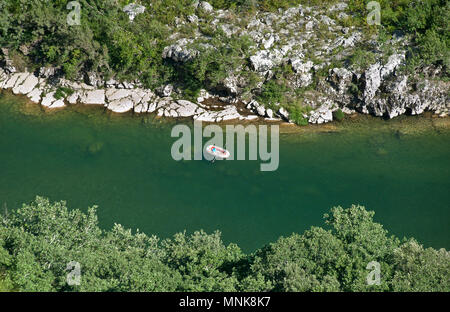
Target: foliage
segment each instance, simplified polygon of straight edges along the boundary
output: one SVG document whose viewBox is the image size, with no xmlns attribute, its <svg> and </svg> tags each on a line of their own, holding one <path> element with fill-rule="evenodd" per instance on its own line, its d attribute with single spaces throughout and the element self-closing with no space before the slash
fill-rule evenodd
<svg viewBox="0 0 450 312">
<path fill-rule="evenodd" d="M 176 271 L 180 273 L 183 279 L 179 290 L 186 291 L 236 291 L 237 280 L 233 276 L 229 276 L 224 270 L 224 267 L 229 264 L 238 261 L 243 255 L 239 247 L 233 244 L 225 247 L 221 240 L 220 233 L 216 231 L 213 235 L 208 235 L 201 230 L 188 237 L 185 233 L 179 233 L 175 235 L 173 239 L 169 239 L 163 242 L 165 253 L 164 262 Z"/>
<path fill-rule="evenodd" d="M 448 21 L 450 18 L 450 2 L 446 0 L 380 0 L 381 12 L 381 20 L 380 35 L 385 30 L 392 35 L 396 31 L 402 31 L 413 36 L 415 45 L 411 52 L 408 65 L 414 67 L 424 66 L 434 64 L 441 64 L 445 66 L 448 75 L 450 72 L 450 27 Z M 365 21 L 367 14 L 366 5 L 370 0 L 349 0 L 349 9 L 356 14 L 357 25 L 369 27 Z"/>
<path fill-rule="evenodd" d="M 413 238 L 394 250 L 394 274 L 392 283 L 394 291 L 436 291 L 447 292 L 450 281 L 450 267 L 448 264 L 449 252 L 443 249 L 437 250 L 430 248 L 425 249 L 417 242 Z"/>
<path fill-rule="evenodd" d="M 450 291 L 450 252 L 443 250 L 425 249 L 413 239 L 402 242 L 392 236 L 379 224 L 373 221 L 374 213 L 354 205 L 347 209 L 335 207 L 325 216 L 326 228 L 314 227 L 302 234 L 293 234 L 268 245 L 249 255 L 245 255 L 236 244 L 224 245 L 219 232 L 207 234 L 201 230 L 192 234 L 178 233 L 172 238 L 161 241 L 155 236 L 149 236 L 140 232 L 133 233 L 117 224 L 110 230 L 99 229 L 96 208 L 91 206 L 86 213 L 76 210 L 69 210 L 64 202 L 51 203 L 46 199 L 37 197 L 34 201 L 0 218 L 0 290 L 39 291 L 369 291 Z M 366 285 L 367 263 L 377 260 L 381 266 L 381 285 Z M 81 284 L 71 286 L 66 283 L 67 265 L 71 260 L 81 263 Z"/>
<path fill-rule="evenodd" d="M 123 229 L 120 225 L 116 225 L 111 231 L 104 232 L 99 228 L 96 213 L 96 207 L 89 208 L 87 215 L 77 210 L 68 211 L 64 202 L 50 204 L 48 200 L 41 198 L 37 198 L 31 205 L 25 205 L 10 216 L 2 218 L 1 230 L 3 246 L 8 252 L 9 262 L 2 261 L 1 266 L 5 269 L 16 288 L 22 291 L 72 291 L 119 291 L 123 290 L 136 291 L 151 290 L 149 291 L 175 290 L 180 277 L 159 260 L 160 255 L 156 249 L 157 239 L 141 233 L 131 234 L 131 231 Z M 70 286 L 66 284 L 66 266 L 69 261 L 77 261 L 82 263 L 82 282 L 80 286 Z"/>
<path fill-rule="evenodd" d="M 258 96 L 258 100 L 267 106 L 272 107 L 277 104 L 284 103 L 286 102 L 286 97 L 285 95 L 288 90 L 288 88 L 283 84 L 274 79 L 272 79 L 263 84 L 260 95 Z"/>
<path fill-rule="evenodd" d="M 71 89 L 66 87 L 60 87 L 55 91 L 54 98 L 56 99 L 60 99 L 66 96 L 69 96 L 73 94 L 74 92 L 75 91 Z"/>
<path fill-rule="evenodd" d="M 304 114 L 308 112 L 311 109 L 308 107 L 303 107 L 296 105 L 290 105 L 288 108 L 289 114 L 289 118 L 297 124 L 297 125 L 304 126 L 308 125 L 308 119 L 304 117 Z"/>
<path fill-rule="evenodd" d="M 375 62 L 376 58 L 374 53 L 371 51 L 367 50 L 363 48 L 357 48 L 353 53 L 353 54 L 350 58 L 350 64 L 357 68 L 364 69 Z"/>
<path fill-rule="evenodd" d="M 337 109 L 337 110 L 333 112 L 333 116 L 335 120 L 339 121 L 343 119 L 344 119 L 345 115 L 342 111 L 341 109 Z"/>
<path fill-rule="evenodd" d="M 185 85 L 194 94 L 201 88 L 215 89 L 220 92 L 220 85 L 231 73 L 231 69 L 242 67 L 247 63 L 244 57 L 249 56 L 249 49 L 253 42 L 248 36 L 231 36 L 230 38 L 224 35 L 222 31 L 217 31 L 212 34 L 214 38 L 209 42 L 200 42 L 193 46 L 192 48 L 199 52 L 199 55 L 193 59 L 181 65 L 177 64 L 177 79 Z"/>
</svg>

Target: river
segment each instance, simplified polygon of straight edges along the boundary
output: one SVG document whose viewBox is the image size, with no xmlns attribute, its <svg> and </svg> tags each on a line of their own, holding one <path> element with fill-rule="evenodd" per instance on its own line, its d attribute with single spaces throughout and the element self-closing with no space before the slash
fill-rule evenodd
<svg viewBox="0 0 450 312">
<path fill-rule="evenodd" d="M 174 161 L 171 156 L 171 147 L 175 139 L 169 135 L 173 122 L 160 122 L 152 117 L 114 116 L 98 108 L 71 108 L 56 112 L 44 113 L 36 104 L 28 104 L 22 99 L 3 93 L 0 98 L 0 204 L 12 210 L 40 195 L 56 200 L 66 200 L 70 208 L 79 208 L 86 212 L 88 206 L 97 205 L 100 223 L 103 228 L 109 228 L 115 223 L 165 238 L 184 230 L 188 232 L 202 229 L 208 232 L 220 230 L 226 243 L 235 242 L 248 253 L 293 232 L 301 233 L 312 226 L 323 226 L 323 216 L 332 206 L 360 204 L 375 212 L 375 220 L 383 224 L 390 233 L 400 237 L 414 237 L 427 247 L 450 248 L 450 132 L 447 127 L 436 128 L 431 121 L 424 121 L 419 117 L 405 117 L 389 121 L 367 117 L 366 123 L 356 122 L 350 126 L 337 126 L 342 131 L 307 131 L 280 134 L 280 161 L 278 170 L 271 172 L 260 172 L 260 161 L 218 161 L 213 164 L 206 161 Z"/>
</svg>

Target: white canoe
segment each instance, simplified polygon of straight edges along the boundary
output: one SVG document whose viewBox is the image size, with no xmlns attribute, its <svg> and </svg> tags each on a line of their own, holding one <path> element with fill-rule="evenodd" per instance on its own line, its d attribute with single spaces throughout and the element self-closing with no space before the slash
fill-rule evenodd
<svg viewBox="0 0 450 312">
<path fill-rule="evenodd" d="M 230 156 L 230 152 L 220 147 L 212 145 L 209 145 L 206 149 L 207 152 L 215 157 L 224 159 L 229 157 Z"/>
</svg>

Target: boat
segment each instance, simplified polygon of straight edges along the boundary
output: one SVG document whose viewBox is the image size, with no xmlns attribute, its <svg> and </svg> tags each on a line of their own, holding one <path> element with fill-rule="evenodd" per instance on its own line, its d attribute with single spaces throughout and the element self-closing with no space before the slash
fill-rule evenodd
<svg viewBox="0 0 450 312">
<path fill-rule="evenodd" d="M 230 157 L 230 152 L 227 150 L 223 148 L 213 145 L 209 145 L 206 149 L 207 152 L 212 155 L 216 158 L 226 159 L 226 158 Z"/>
</svg>

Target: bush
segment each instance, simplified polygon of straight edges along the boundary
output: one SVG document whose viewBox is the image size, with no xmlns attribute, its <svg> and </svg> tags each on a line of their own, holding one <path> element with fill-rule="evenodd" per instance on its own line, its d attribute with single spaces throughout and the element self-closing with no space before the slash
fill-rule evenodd
<svg viewBox="0 0 450 312">
<path fill-rule="evenodd" d="M 308 119 L 303 116 L 306 113 L 311 109 L 307 107 L 300 107 L 296 105 L 292 105 L 288 107 L 289 114 L 289 118 L 297 124 L 297 125 L 302 126 L 306 126 L 310 123 L 308 123 Z"/>
<path fill-rule="evenodd" d="M 356 68 L 365 69 L 370 65 L 374 63 L 376 60 L 375 54 L 371 51 L 369 51 L 364 48 L 357 48 L 353 53 L 351 57 L 350 58 L 350 64 Z"/>
<path fill-rule="evenodd" d="M 333 112 L 333 118 L 338 121 L 342 121 L 340 120 L 344 119 L 345 115 L 342 111 L 343 110 L 339 109 Z"/>
<path fill-rule="evenodd" d="M 280 83 L 274 79 L 272 79 L 263 84 L 260 95 L 258 96 L 258 100 L 266 106 L 270 107 L 274 107 L 278 103 L 285 103 L 285 99 L 286 95 L 285 94 L 288 90 L 286 86 Z"/>
<path fill-rule="evenodd" d="M 425 34 L 418 36 L 419 50 L 419 54 L 423 64 L 430 64 L 442 62 L 444 64 L 448 67 L 449 65 L 450 51 L 448 48 L 448 44 L 444 40 L 436 31 L 432 30 L 426 30 Z"/>
<path fill-rule="evenodd" d="M 74 93 L 74 90 L 71 89 L 66 87 L 60 87 L 55 91 L 54 98 L 57 99 L 57 100 L 70 95 Z"/>
</svg>

